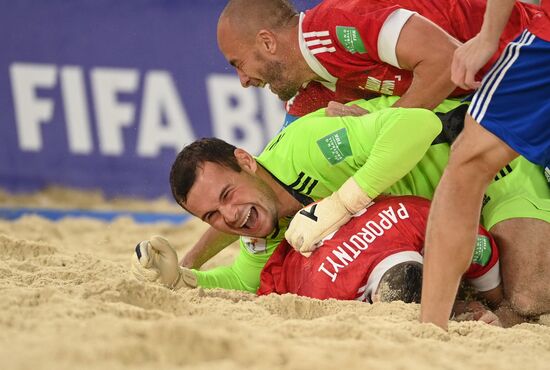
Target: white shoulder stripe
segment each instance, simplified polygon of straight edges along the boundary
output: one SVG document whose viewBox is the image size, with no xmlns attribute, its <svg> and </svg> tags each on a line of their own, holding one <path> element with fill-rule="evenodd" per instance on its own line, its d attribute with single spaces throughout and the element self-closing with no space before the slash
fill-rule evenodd
<svg viewBox="0 0 550 370">
<path fill-rule="evenodd" d="M 324 40 L 318 39 L 314 39 L 316 40 L 306 41 L 306 46 L 311 47 L 309 46 L 324 45 L 328 45 L 332 44 L 332 40 L 330 39 L 322 39 Z"/>
<path fill-rule="evenodd" d="M 329 31 L 327 30 L 323 31 L 316 31 L 303 33 L 303 37 L 305 38 L 314 37 L 318 37 L 329 36 Z"/>
<path fill-rule="evenodd" d="M 304 35 L 308 33 L 303 33 L 302 24 L 305 16 L 304 12 L 300 13 L 299 28 L 299 32 L 298 39 L 300 50 L 309 67 L 323 80 L 319 81 L 328 88 L 334 91 L 337 78 L 331 75 L 327 70 L 317 59 L 314 54 L 309 48 L 306 43 Z M 335 52 L 335 48 L 327 48 L 325 51 Z M 323 52 L 321 50 L 316 53 Z"/>
<path fill-rule="evenodd" d="M 325 52 L 329 52 L 331 53 L 336 51 L 335 47 L 328 47 L 330 48 L 324 47 L 319 47 L 321 48 L 311 49 L 310 49 L 312 54 L 314 55 Z"/>
</svg>

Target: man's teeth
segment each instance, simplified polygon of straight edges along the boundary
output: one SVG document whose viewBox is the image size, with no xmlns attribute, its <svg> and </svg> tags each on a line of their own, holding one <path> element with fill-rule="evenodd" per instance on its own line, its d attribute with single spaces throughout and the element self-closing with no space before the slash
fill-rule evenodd
<svg viewBox="0 0 550 370">
<path fill-rule="evenodd" d="M 240 226 L 241 228 L 244 227 L 247 222 L 249 218 L 251 213 L 251 209 L 250 209 L 244 221 Z"/>
</svg>

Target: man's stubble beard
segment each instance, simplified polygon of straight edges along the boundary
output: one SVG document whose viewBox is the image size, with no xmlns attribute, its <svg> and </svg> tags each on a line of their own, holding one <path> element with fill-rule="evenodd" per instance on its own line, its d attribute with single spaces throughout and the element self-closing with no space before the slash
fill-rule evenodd
<svg viewBox="0 0 550 370">
<path fill-rule="evenodd" d="M 281 61 L 269 61 L 265 63 L 264 76 L 265 82 L 270 84 L 271 89 L 282 101 L 287 101 L 293 98 L 297 93 L 302 84 L 289 80 L 286 66 Z"/>
</svg>

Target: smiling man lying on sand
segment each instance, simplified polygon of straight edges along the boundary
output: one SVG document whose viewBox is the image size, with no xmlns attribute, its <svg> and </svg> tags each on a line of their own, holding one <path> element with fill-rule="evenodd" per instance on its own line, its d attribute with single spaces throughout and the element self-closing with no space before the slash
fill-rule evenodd
<svg viewBox="0 0 550 370">
<path fill-rule="evenodd" d="M 198 260 L 203 262 L 241 235 L 241 250 L 234 264 L 205 271 L 197 270 L 201 263 L 184 264 L 194 269 L 184 269 L 187 279 L 200 287 L 211 288 L 218 287 L 255 292 L 259 288 L 261 270 L 284 236 L 302 253 L 312 251 L 324 237 L 335 231 L 380 194 L 432 196 L 448 159 L 449 145 L 444 119 L 427 110 L 385 108 L 390 100 L 381 98 L 357 103 L 372 113 L 358 117 L 327 117 L 324 110 L 310 114 L 282 130 L 257 158 L 219 139 L 201 139 L 185 147 L 174 161 L 170 178 L 172 192 L 178 204 L 213 227 L 197 243 L 202 255 Z M 544 210 L 549 197 L 544 196 L 549 190 L 539 168 L 521 157 L 510 163 L 510 172 L 493 183 L 487 191 L 488 201 L 482 212 L 483 222 L 489 228 L 503 220 L 530 217 L 545 219 L 549 215 Z M 528 196 L 530 206 L 516 206 L 520 195 L 531 191 L 535 194 Z M 448 102 L 444 112 L 457 106 L 457 102 Z"/>
<path fill-rule="evenodd" d="M 400 197 L 383 197 L 356 214 L 336 232 L 326 237 L 319 248 L 308 257 L 303 256 L 291 247 L 286 240 L 282 241 L 268 261 L 261 274 L 261 283 L 257 293 L 261 295 L 276 293 L 280 294 L 291 293 L 318 299 L 360 300 L 372 303 L 398 301 L 419 303 L 421 294 L 424 233 L 430 204 L 428 200 L 418 197 L 404 196 Z M 148 242 L 140 243 L 136 248 L 136 257 L 134 261 L 134 274 L 139 278 L 146 280 L 160 279 L 166 286 L 175 289 L 197 285 L 194 276 L 184 269 L 178 266 L 176 253 L 164 238 L 154 237 Z M 502 299 L 502 293 L 497 249 L 493 239 L 487 231 L 480 226 L 475 251 L 471 265 L 464 277 L 487 301 L 491 307 L 497 307 Z M 490 311 L 477 302 L 457 303 L 454 314 L 473 312 L 474 318 L 496 325 L 500 325 L 498 318 Z"/>
</svg>

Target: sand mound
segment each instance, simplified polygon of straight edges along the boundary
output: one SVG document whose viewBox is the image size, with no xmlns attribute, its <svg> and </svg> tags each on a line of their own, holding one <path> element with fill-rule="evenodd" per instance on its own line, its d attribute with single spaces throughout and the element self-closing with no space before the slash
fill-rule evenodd
<svg viewBox="0 0 550 370">
<path fill-rule="evenodd" d="M 548 369 L 550 362 L 550 320 L 544 316 L 538 324 L 523 324 L 510 329 L 502 329 L 475 322 L 452 322 L 448 333 L 430 325 L 422 325 L 417 322 L 419 306 L 400 303 L 370 305 L 358 302 L 320 301 L 290 295 L 259 297 L 243 292 L 197 289 L 174 292 L 155 284 L 143 284 L 130 277 L 130 256 L 136 242 L 154 234 L 163 235 L 173 242 L 181 256 L 206 227 L 201 222 L 192 221 L 180 227 L 167 224 L 140 225 L 123 218 L 111 223 L 87 219 L 69 219 L 53 222 L 37 217 L 25 217 L 14 222 L 0 221 L 0 355 L 3 369 L 244 369 L 459 369 L 468 368 L 491 369 Z M 212 261 L 210 265 L 229 263 L 237 252 L 237 248 L 230 248 Z"/>
</svg>

